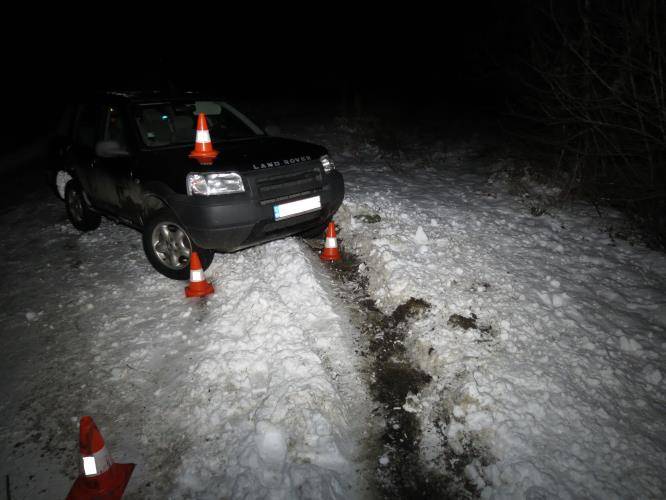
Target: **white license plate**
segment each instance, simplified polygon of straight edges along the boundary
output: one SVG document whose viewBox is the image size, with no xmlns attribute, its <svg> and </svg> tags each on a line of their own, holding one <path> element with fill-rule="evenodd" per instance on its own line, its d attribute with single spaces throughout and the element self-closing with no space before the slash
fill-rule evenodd
<svg viewBox="0 0 666 500">
<path fill-rule="evenodd" d="M 320 197 L 318 196 L 313 197 L 273 206 L 275 220 L 283 219 L 309 212 L 321 209 Z"/>
</svg>

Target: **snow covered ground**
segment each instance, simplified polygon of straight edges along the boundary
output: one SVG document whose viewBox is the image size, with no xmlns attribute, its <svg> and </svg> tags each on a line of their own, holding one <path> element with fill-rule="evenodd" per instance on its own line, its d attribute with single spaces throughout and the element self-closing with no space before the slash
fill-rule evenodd
<svg viewBox="0 0 666 500">
<path fill-rule="evenodd" d="M 181 284 L 158 276 L 144 259 L 137 232 L 105 221 L 99 231 L 82 235 L 67 223 L 61 202 L 46 192 L 0 214 L 4 235 L 0 250 L 6 268 L 0 317 L 0 476 L 9 478 L 13 498 L 63 498 L 77 473 L 77 421 L 84 413 L 94 416 L 116 461 L 137 462 L 126 498 L 359 498 L 376 496 L 375 472 L 387 466 L 387 455 L 376 444 L 378 432 L 365 358 L 357 354 L 360 331 L 333 278 L 304 243 L 294 237 L 230 255 L 218 255 L 209 273 L 218 291 L 206 300 L 185 300 Z M 348 195 L 337 219 L 344 248 L 358 256 L 369 294 L 386 315 L 412 297 L 426 300 L 431 307 L 409 323 L 404 342 L 410 362 L 433 378 L 416 394 L 410 395 L 403 409 L 418 416 L 420 435 L 417 444 L 423 468 L 434 475 L 461 468 L 469 494 L 489 498 L 657 498 L 666 495 L 666 256 L 609 236 L 608 227 L 623 224 L 612 211 L 600 219 L 589 205 L 574 205 L 533 216 L 528 198 L 514 194 L 505 175 L 506 160 L 478 157 L 478 144 L 428 150 L 417 144 L 412 151 L 389 155 L 363 138 L 363 131 L 343 124 L 335 129 L 291 128 L 298 137 L 328 144 L 345 178 Z"/>
<path fill-rule="evenodd" d="M 469 145 L 397 162 L 369 144 L 359 143 L 351 129 L 348 134 L 312 136 L 339 148 L 345 170 L 347 193 L 345 206 L 338 218 L 346 244 L 364 261 L 372 296 L 387 313 L 411 297 L 426 299 L 433 308 L 413 326 L 406 342 L 414 363 L 435 378 L 418 396 L 410 399 L 410 405 L 419 415 L 423 431 L 421 450 L 425 464 L 437 471 L 450 466 L 452 460 L 468 460 L 464 473 L 485 497 L 510 498 L 655 498 L 665 496 L 666 444 L 666 256 L 609 236 L 607 226 L 622 227 L 622 217 L 611 212 L 601 220 L 591 206 L 577 205 L 535 217 L 530 210 L 530 200 L 510 194 L 503 160 L 476 159 L 480 147 Z M 460 317 L 475 321 L 477 328 L 460 326 Z"/>
<path fill-rule="evenodd" d="M 80 415 L 93 415 L 116 461 L 137 462 L 126 498 L 234 497 L 309 498 L 345 498 L 361 496 L 368 482 L 363 473 L 364 435 L 367 431 L 367 392 L 360 380 L 352 351 L 354 330 L 322 284 L 317 256 L 296 239 L 279 241 L 236 254 L 219 257 L 207 273 L 218 289 L 209 299 L 185 299 L 182 284 L 156 275 L 143 256 L 137 232 L 105 221 L 99 231 L 81 235 L 65 221 L 61 203 L 52 198 L 41 204 L 26 204 L 1 216 L 3 224 L 9 231 L 1 246 L 7 270 L 1 316 L 2 336 L 0 461 L 3 479 L 8 474 L 14 498 L 64 497 L 78 471 L 77 426 Z"/>
</svg>

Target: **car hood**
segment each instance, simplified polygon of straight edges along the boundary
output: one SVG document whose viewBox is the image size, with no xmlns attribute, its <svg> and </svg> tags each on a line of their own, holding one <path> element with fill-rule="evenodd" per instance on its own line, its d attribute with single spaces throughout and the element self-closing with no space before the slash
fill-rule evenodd
<svg viewBox="0 0 666 500">
<path fill-rule="evenodd" d="M 258 170 L 299 163 L 312 160 L 317 160 L 327 152 L 323 147 L 305 142 L 291 139 L 272 137 L 257 137 L 253 138 L 216 142 L 213 148 L 219 151 L 217 158 L 209 165 L 202 166 L 196 160 L 189 158 L 189 154 L 193 149 L 193 145 L 174 148 L 157 149 L 144 153 L 152 160 L 161 164 L 162 168 L 167 167 L 173 172 L 182 169 L 188 172 L 197 171 L 218 171 L 233 170 L 239 172 Z"/>
</svg>

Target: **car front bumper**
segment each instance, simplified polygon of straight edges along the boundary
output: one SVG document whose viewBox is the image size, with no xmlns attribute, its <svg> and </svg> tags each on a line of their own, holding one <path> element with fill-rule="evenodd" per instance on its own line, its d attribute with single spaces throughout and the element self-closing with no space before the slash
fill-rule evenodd
<svg viewBox="0 0 666 500">
<path fill-rule="evenodd" d="M 321 226 L 333 216 L 341 204 L 344 196 L 344 184 L 342 176 L 337 170 L 326 175 L 321 189 L 298 198 L 269 203 L 261 201 L 250 193 L 214 196 L 192 196 L 174 195 L 168 199 L 169 205 L 196 245 L 202 248 L 227 252 L 231 252 L 272 240 L 296 234 Z M 321 210 L 275 221 L 273 208 L 275 204 L 294 201 L 316 195 L 320 196 Z"/>
</svg>

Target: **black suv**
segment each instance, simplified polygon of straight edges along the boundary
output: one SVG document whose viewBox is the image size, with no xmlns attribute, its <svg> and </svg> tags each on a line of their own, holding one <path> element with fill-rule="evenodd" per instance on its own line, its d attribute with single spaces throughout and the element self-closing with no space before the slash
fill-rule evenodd
<svg viewBox="0 0 666 500">
<path fill-rule="evenodd" d="M 192 95 L 176 98 L 150 94 L 116 92 L 99 95 L 73 108 L 71 132 L 58 140 L 56 159 L 52 174 L 60 194 L 64 197 L 69 219 L 76 228 L 85 231 L 97 229 L 102 215 L 139 229 L 143 235 L 143 246 L 148 259 L 157 271 L 172 279 L 187 279 L 189 275 L 189 257 L 192 250 L 198 251 L 205 269 L 212 261 L 215 251 L 230 252 L 271 240 L 300 233 L 311 235 L 320 234 L 341 204 L 344 194 L 344 184 L 325 148 L 304 142 L 270 136 L 234 107 L 220 99 Z M 188 157 L 194 146 L 196 119 L 203 112 L 207 118 L 213 147 L 220 152 L 209 166 Z"/>
</svg>

